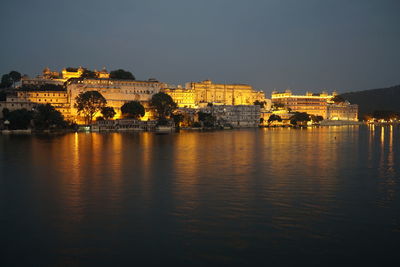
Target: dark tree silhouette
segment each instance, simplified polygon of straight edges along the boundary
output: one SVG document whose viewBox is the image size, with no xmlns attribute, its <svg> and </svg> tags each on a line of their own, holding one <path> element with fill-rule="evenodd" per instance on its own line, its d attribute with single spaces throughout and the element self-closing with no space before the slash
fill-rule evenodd
<svg viewBox="0 0 400 267">
<path fill-rule="evenodd" d="M 77 110 L 79 115 L 83 115 L 85 119 L 86 123 L 91 124 L 94 116 L 105 106 L 107 102 L 105 98 L 97 91 L 86 91 L 88 92 L 83 92 L 79 94 L 76 98 L 76 102 L 74 106 Z"/>
<path fill-rule="evenodd" d="M 137 119 L 144 116 L 145 114 L 145 110 L 143 106 L 140 102 L 136 101 L 132 101 L 125 103 L 121 108 L 122 115 L 125 117 Z"/>
</svg>

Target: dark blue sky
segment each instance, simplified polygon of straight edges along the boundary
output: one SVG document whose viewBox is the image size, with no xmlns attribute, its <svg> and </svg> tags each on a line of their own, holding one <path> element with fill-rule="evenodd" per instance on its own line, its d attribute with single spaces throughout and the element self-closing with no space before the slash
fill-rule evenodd
<svg viewBox="0 0 400 267">
<path fill-rule="evenodd" d="M 281 90 L 287 88 L 300 92 L 307 90 L 319 91 L 323 89 L 332 90 L 336 89 L 340 92 L 376 88 L 400 84 L 400 0 L 394 0 L 231 0 L 174 0 L 112 1 L 108 0 L 86 1 L 39 1 L 2 0 L 1 5 L 0 27 L 2 34 L 0 45 L 0 73 L 16 70 L 32 76 L 38 74 L 47 66 L 57 70 L 69 66 L 82 66 L 94 69 L 106 66 L 108 70 L 122 68 L 132 71 L 138 79 L 155 78 L 173 84 L 210 79 L 220 82 L 235 82 L 248 83 L 268 93 L 274 89 Z"/>
</svg>

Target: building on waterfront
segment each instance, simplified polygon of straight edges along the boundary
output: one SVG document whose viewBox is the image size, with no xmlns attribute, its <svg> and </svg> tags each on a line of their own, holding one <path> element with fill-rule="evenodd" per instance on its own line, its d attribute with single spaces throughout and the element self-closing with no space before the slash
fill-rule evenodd
<svg viewBox="0 0 400 267">
<path fill-rule="evenodd" d="M 219 106 L 224 106 L 228 117 L 235 113 L 237 117 L 243 116 L 243 120 L 237 118 L 234 123 L 241 125 L 250 120 L 247 113 L 251 108 L 245 108 L 241 106 L 253 106 L 256 101 L 265 103 L 264 109 L 270 109 L 271 101 L 265 98 L 264 92 L 254 90 L 252 86 L 244 84 L 216 84 L 209 80 L 198 82 L 187 83 L 185 87 L 177 87 L 169 86 L 154 79 L 150 79 L 146 81 L 126 80 L 110 79 L 110 75 L 105 68 L 100 71 L 94 71 L 96 78 L 88 78 L 86 74 L 93 75 L 93 72 L 89 72 L 84 68 L 65 68 L 60 72 L 54 71 L 46 67 L 41 74 L 35 78 L 23 77 L 21 86 L 15 96 L 6 101 L 1 105 L 14 107 L 22 105 L 30 108 L 37 104 L 51 104 L 64 115 L 66 119 L 79 122 L 83 121 L 75 109 L 76 97 L 81 93 L 89 91 L 97 91 L 103 95 L 107 102 L 107 106 L 113 107 L 116 112 L 115 120 L 121 118 L 121 108 L 124 103 L 131 101 L 140 101 L 145 108 L 146 113 L 142 120 L 147 120 L 153 117 L 149 106 L 149 102 L 154 94 L 162 91 L 170 95 L 179 108 L 197 109 L 212 105 L 216 111 L 221 113 Z M 242 111 L 244 115 L 237 115 Z"/>
<path fill-rule="evenodd" d="M 285 126 L 290 125 L 290 120 L 294 113 L 289 111 L 289 110 L 282 108 L 283 109 L 273 110 L 261 110 L 260 117 L 260 125 L 267 126 Z M 279 116 L 280 120 L 278 120 L 268 121 L 272 115 L 274 115 Z"/>
<path fill-rule="evenodd" d="M 320 116 L 327 119 L 327 108 L 328 102 L 337 94 L 333 93 L 332 96 L 325 92 L 319 93 L 312 93 L 308 92 L 304 95 L 294 95 L 289 89 L 284 92 L 278 92 L 274 91 L 271 96 L 272 104 L 277 105 L 281 104 L 292 111 L 299 112 L 305 112 L 311 115 Z"/>
<path fill-rule="evenodd" d="M 215 117 L 217 121 L 220 125 L 227 125 L 231 126 L 235 128 L 248 127 L 258 127 L 260 120 L 260 106 L 256 105 L 214 105 L 203 108 L 199 110 L 206 113 L 211 113 Z"/>
<path fill-rule="evenodd" d="M 31 102 L 21 99 L 15 94 L 11 94 L 13 95 L 9 95 L 6 97 L 6 101 L 0 101 L 0 118 L 3 118 L 3 109 L 7 109 L 10 111 L 14 111 L 20 109 L 32 110 L 34 108 L 39 104 Z"/>
<path fill-rule="evenodd" d="M 162 89 L 163 92 L 171 96 L 171 97 L 178 107 L 183 108 L 195 108 L 199 105 L 196 104 L 196 93 L 194 89 L 187 89 L 179 86 L 175 88 L 166 88 Z"/>
<path fill-rule="evenodd" d="M 358 105 L 352 105 L 348 102 L 339 103 L 335 103 L 331 100 L 338 94 L 334 91 L 331 95 L 325 92 L 319 93 L 312 93 L 308 92 L 304 95 L 294 95 L 289 89 L 284 92 L 278 92 L 274 91 L 271 96 L 272 104 L 276 106 L 281 105 L 293 112 L 305 112 L 311 115 L 321 116 L 325 119 L 332 120 L 358 120 Z"/>
<path fill-rule="evenodd" d="M 20 108 L 31 108 L 38 104 L 50 104 L 60 111 L 66 119 L 79 122 L 84 121 L 78 115 L 74 106 L 76 102 L 76 97 L 81 93 L 89 91 L 98 91 L 103 95 L 107 102 L 107 106 L 113 107 L 117 114 L 114 118 L 121 118 L 121 113 L 120 108 L 125 103 L 131 101 L 140 101 L 147 111 L 142 120 L 147 120 L 152 116 L 148 104 L 152 96 L 166 86 L 153 78 L 147 81 L 125 80 L 110 79 L 107 71 L 103 69 L 98 75 L 103 78 L 75 78 L 71 69 L 67 68 L 67 76 L 69 80 L 65 82 L 61 79 L 57 78 L 55 73 L 46 68 L 43 72 L 45 74 L 34 79 L 25 78 L 22 86 L 1 104 L 0 109 L 6 107 L 10 110 L 14 110 Z M 77 73 L 83 69 L 77 69 Z M 52 87 L 47 85 L 52 83 Z M 61 90 L 54 90 L 59 88 Z"/>
<path fill-rule="evenodd" d="M 187 83 L 185 87 L 186 87 L 188 94 L 194 92 L 194 102 L 198 105 L 202 103 L 209 103 L 225 105 L 253 105 L 256 100 L 261 101 L 266 101 L 265 95 L 263 91 L 258 91 L 254 90 L 252 86 L 244 84 L 216 84 L 209 80 L 206 80 L 201 82 L 193 82 Z"/>
<path fill-rule="evenodd" d="M 67 91 L 63 90 L 64 91 L 58 91 L 17 91 L 17 97 L 20 101 L 28 103 L 43 104 L 50 104 L 57 110 L 61 112 L 66 119 L 71 119 L 70 107 L 70 103 Z"/>
<path fill-rule="evenodd" d="M 347 100 L 343 102 L 337 103 L 329 103 L 327 106 L 327 119 L 330 120 L 334 120 L 353 121 L 358 121 L 358 105 L 354 104 L 350 104 Z"/>
<path fill-rule="evenodd" d="M 50 104 L 57 110 L 61 112 L 66 119 L 71 119 L 69 99 L 66 91 L 18 91 L 6 97 L 6 101 L 0 102 L 0 112 L 6 107 L 9 111 L 13 111 L 19 109 L 24 109 L 31 110 L 40 104 Z"/>
<path fill-rule="evenodd" d="M 92 124 L 91 130 L 94 131 L 152 131 L 156 129 L 157 121 L 155 120 L 142 121 L 133 119 L 117 119 L 115 120 L 99 120 Z"/>
<path fill-rule="evenodd" d="M 77 111 L 74 107 L 76 101 L 76 97 L 81 93 L 89 91 L 97 91 L 101 93 L 106 100 L 109 107 L 113 107 L 117 114 L 116 114 L 115 118 L 121 118 L 121 111 L 120 109 L 123 104 L 130 101 L 138 101 L 142 103 L 146 110 L 146 114 L 141 120 L 146 120 L 152 115 L 148 108 L 148 103 L 154 94 L 158 93 L 162 89 L 166 85 L 155 80 L 144 81 L 130 80 L 102 79 L 98 78 L 86 78 L 84 79 L 78 79 L 72 80 L 67 83 L 67 90 L 70 101 L 71 114 L 77 117 Z"/>
</svg>

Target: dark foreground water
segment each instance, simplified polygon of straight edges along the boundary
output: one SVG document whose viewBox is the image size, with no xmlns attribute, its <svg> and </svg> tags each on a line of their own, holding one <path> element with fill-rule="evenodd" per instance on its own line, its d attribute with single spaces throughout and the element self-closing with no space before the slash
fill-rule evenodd
<svg viewBox="0 0 400 267">
<path fill-rule="evenodd" d="M 182 132 L 177 134 L 159 135 L 152 133 L 69 134 L 58 136 L 0 136 L 0 266 L 54 266 L 123 265 L 136 266 L 169 264 L 191 266 L 227 265 L 280 266 L 367 266 L 400 266 L 400 128 L 356 126 L 296 130 L 292 129 L 260 129 L 208 132 Z"/>
</svg>

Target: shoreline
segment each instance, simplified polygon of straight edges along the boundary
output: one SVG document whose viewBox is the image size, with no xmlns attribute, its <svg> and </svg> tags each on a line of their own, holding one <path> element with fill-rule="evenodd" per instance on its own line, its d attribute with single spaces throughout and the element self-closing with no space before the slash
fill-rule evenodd
<svg viewBox="0 0 400 267">
<path fill-rule="evenodd" d="M 181 131 L 195 132 L 228 131 L 233 130 L 256 129 L 266 129 L 270 128 L 274 129 L 278 128 L 293 129 L 299 129 L 324 127 L 336 126 L 353 126 L 372 125 L 366 123 L 360 122 L 362 123 L 346 124 L 335 124 L 323 125 L 301 126 L 267 126 L 251 127 L 225 128 L 204 128 L 190 127 L 172 128 L 160 130 L 137 130 L 139 129 L 110 130 L 112 129 L 96 131 L 90 130 L 68 129 L 48 130 L 34 130 L 30 129 L 8 130 L 1 130 L 0 133 L 2 135 L 54 135 L 70 133 L 138 133 L 142 132 L 161 133 L 167 134 L 170 133 L 178 133 Z M 382 124 L 376 125 L 374 126 L 380 126 L 399 125 L 397 124 Z"/>
</svg>

